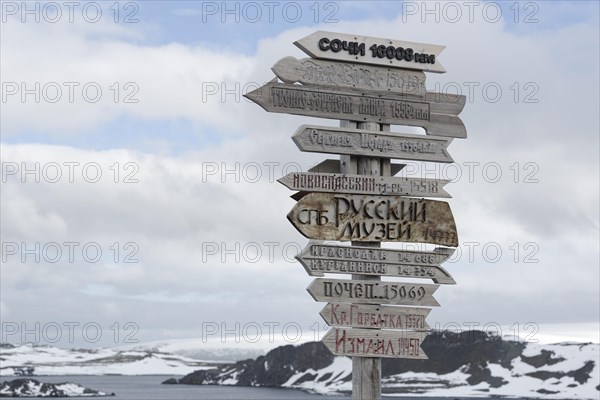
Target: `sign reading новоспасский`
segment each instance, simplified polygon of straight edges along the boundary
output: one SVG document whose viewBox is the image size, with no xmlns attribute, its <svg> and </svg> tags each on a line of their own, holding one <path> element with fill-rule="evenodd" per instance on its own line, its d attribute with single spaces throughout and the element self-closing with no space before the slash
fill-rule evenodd
<svg viewBox="0 0 600 400">
<path fill-rule="evenodd" d="M 321 173 L 291 173 L 277 180 L 290 189 L 306 192 L 312 191 L 317 192 L 358 194 L 387 195 L 398 195 L 418 197 L 451 197 L 442 187 L 450 181 L 444 180 L 434 180 L 394 177 L 381 177 L 361 175 Z"/>
</svg>

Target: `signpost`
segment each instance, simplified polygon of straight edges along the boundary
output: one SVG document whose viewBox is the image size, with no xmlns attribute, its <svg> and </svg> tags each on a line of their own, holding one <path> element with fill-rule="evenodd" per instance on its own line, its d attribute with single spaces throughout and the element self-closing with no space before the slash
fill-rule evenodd
<svg viewBox="0 0 600 400">
<path fill-rule="evenodd" d="M 425 320 L 433 306 L 440 306 L 433 296 L 440 284 L 456 284 L 455 280 L 441 265 L 453 254 L 458 238 L 454 218 L 447 202 L 430 200 L 424 197 L 451 197 L 444 189 L 447 180 L 393 177 L 405 165 L 390 163 L 392 159 L 447 163 L 454 162 L 447 149 L 453 138 L 467 138 L 466 129 L 459 116 L 466 102 L 466 97 L 425 91 L 425 72 L 446 72 L 438 58 L 444 46 L 355 35 L 318 31 L 293 43 L 311 57 L 298 60 L 292 56 L 281 59 L 271 68 L 278 78 L 244 96 L 271 112 L 340 120 L 340 128 L 306 125 L 301 125 L 291 138 L 301 151 L 341 155 L 339 160 L 326 160 L 304 172 L 289 173 L 278 181 L 297 193 L 291 196 L 297 202 L 287 217 L 298 231 L 312 240 L 297 258 L 310 276 L 322 277 L 326 274 L 350 274 L 352 279 L 316 278 L 306 289 L 316 301 L 328 302 L 320 314 L 332 328 L 322 340 L 335 355 L 352 356 L 352 400 L 377 400 L 381 398 L 381 357 L 427 359 L 421 345 L 430 327 Z M 420 251 L 379 248 L 382 241 L 427 243 L 445 246 L 429 251 Z M 428 135 L 420 135 L 391 132 L 390 124 L 423 127 Z M 381 281 L 381 276 L 416 279 L 415 283 Z M 350 247 L 322 242 L 326 240 L 352 241 Z M 435 283 L 417 283 L 424 278 Z"/>
<path fill-rule="evenodd" d="M 452 255 L 455 250 L 447 248 L 437 248 L 433 251 L 415 251 L 384 249 L 356 246 L 338 246 L 326 244 L 320 242 L 310 241 L 308 245 L 296 258 L 303 266 L 310 276 L 324 276 L 324 273 L 345 274 L 358 274 L 388 276 L 423 279 L 430 279 L 439 284 L 452 284 L 456 283 L 450 274 L 440 265 Z"/>
<path fill-rule="evenodd" d="M 446 150 L 451 141 L 450 138 L 429 136 L 344 129 L 339 128 L 301 125 L 291 138 L 301 151 L 388 158 L 449 163 L 454 161 Z"/>
</svg>

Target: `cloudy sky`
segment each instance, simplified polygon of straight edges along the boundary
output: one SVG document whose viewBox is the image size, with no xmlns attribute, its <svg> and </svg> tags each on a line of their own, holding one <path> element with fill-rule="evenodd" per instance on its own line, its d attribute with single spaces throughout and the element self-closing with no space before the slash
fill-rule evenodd
<svg viewBox="0 0 600 400">
<path fill-rule="evenodd" d="M 111 346 L 159 340 L 210 338 L 210 345 L 271 347 L 269 332 L 289 342 L 313 339 L 316 330 L 325 330 L 318 312 L 322 307 L 304 290 L 312 280 L 292 257 L 308 242 L 284 218 L 294 204 L 289 191 L 275 180 L 290 171 L 306 170 L 327 156 L 300 152 L 289 138 L 300 124 L 336 125 L 337 121 L 268 113 L 241 96 L 275 77 L 269 68 L 284 56 L 304 57 L 292 42 L 320 30 L 446 45 L 439 58 L 448 73 L 427 75 L 426 89 L 468 96 L 462 116 L 469 138 L 454 140 L 449 149 L 456 165 L 410 163 L 400 175 L 446 178 L 461 245 L 446 267 L 459 284 L 442 286 L 434 295 L 442 306 L 432 311 L 427 322 L 433 327 L 502 329 L 502 333 L 542 341 L 599 339 L 599 52 L 598 2 L 447 3 L 397 2 L 127 2 L 27 3 L 3 1 L 2 6 L 1 48 L 2 236 L 1 299 L 2 341 L 85 346 Z M 420 132 L 406 127 L 393 127 L 397 132 Z"/>
</svg>

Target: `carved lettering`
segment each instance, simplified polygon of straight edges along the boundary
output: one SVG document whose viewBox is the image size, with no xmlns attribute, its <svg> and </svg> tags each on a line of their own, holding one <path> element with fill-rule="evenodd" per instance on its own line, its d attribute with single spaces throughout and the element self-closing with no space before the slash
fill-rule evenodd
<svg viewBox="0 0 600 400">
<path fill-rule="evenodd" d="M 335 354 L 353 356 L 377 356 L 390 357 L 413 358 L 426 358 L 420 347 L 422 342 L 422 335 L 418 333 L 375 331 L 370 331 L 362 329 L 351 329 L 335 328 L 326 334 L 323 340 L 328 347 L 333 350 Z"/>
<path fill-rule="evenodd" d="M 296 85 L 286 85 L 280 84 L 276 86 L 270 83 L 270 101 L 274 108 L 288 110 L 292 113 L 297 113 L 292 110 L 305 110 L 320 113 L 325 117 L 329 115 L 346 115 L 367 116 L 377 118 L 390 118 L 405 121 L 430 121 L 430 104 L 425 102 L 401 101 L 385 98 L 347 93 L 347 94 L 307 89 Z"/>
<path fill-rule="evenodd" d="M 365 302 L 365 304 L 379 303 L 384 304 L 415 305 L 438 305 L 432 295 L 439 285 L 423 284 L 401 283 L 384 282 L 370 283 L 359 280 L 339 280 L 318 278 L 308 288 L 309 293 L 318 301 L 346 302 L 351 299 Z"/>
<path fill-rule="evenodd" d="M 300 199 L 288 217 L 297 229 L 309 238 L 327 240 L 384 241 L 411 241 L 456 246 L 458 241 L 454 220 L 447 203 L 438 201 L 391 196 L 372 196 L 319 193 L 312 193 Z"/>
<path fill-rule="evenodd" d="M 449 162 L 453 161 L 446 150 L 449 143 L 447 139 L 422 136 L 417 135 L 377 133 L 367 132 L 363 130 L 346 130 L 339 128 L 332 128 L 305 126 L 299 129 L 293 137 L 294 141 L 302 151 L 306 151 L 336 154 L 363 155 L 381 157 L 398 158 L 412 160 Z M 416 182 L 414 187 L 426 190 L 436 190 L 430 185 L 423 184 L 421 188 Z"/>
<path fill-rule="evenodd" d="M 431 309 L 389 306 L 360 304 L 346 304 L 330 303 L 321 311 L 321 315 L 330 326 L 341 326 L 359 328 L 388 329 L 413 330 L 419 330 L 424 331 L 430 329 L 425 319 Z M 365 291 L 368 287 L 364 285 Z"/>
</svg>

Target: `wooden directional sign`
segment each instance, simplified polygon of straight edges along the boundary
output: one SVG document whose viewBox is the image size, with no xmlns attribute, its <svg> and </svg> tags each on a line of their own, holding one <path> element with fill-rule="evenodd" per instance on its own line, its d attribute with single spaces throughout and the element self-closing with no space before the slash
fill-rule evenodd
<svg viewBox="0 0 600 400">
<path fill-rule="evenodd" d="M 412 359 L 428 359 L 421 347 L 422 342 L 427 334 L 426 332 L 410 331 L 395 331 L 385 330 L 363 329 L 332 328 L 322 339 L 323 342 L 333 354 L 344 356 L 401 358 Z"/>
<path fill-rule="evenodd" d="M 465 106 L 465 96 L 459 96 L 449 97 L 445 95 L 434 96 L 422 99 L 417 96 L 393 94 L 389 92 L 381 93 L 365 93 L 355 90 L 332 87 L 314 87 L 274 82 L 272 81 L 243 96 L 253 101 L 269 112 L 282 113 L 315 117 L 377 123 L 406 125 L 423 127 L 429 135 L 434 135 L 461 138 L 466 138 L 466 128 L 458 115 Z"/>
<path fill-rule="evenodd" d="M 307 290 L 316 301 L 327 302 L 404 305 L 415 306 L 439 306 L 439 303 L 432 296 L 439 286 L 432 284 L 404 283 L 376 281 L 356 280 L 338 280 L 334 279 L 316 278 L 307 289 Z"/>
<path fill-rule="evenodd" d="M 331 159 L 327 159 L 308 169 L 308 172 L 325 173 L 336 173 L 336 174 L 341 172 L 340 161 L 339 159 L 335 160 Z M 406 164 L 390 163 L 390 175 L 394 176 L 406 166 Z"/>
<path fill-rule="evenodd" d="M 405 178 L 342 174 L 318 173 L 289 173 L 289 174 L 277 180 L 291 190 L 336 193 L 342 192 L 356 194 L 391 195 L 398 195 L 418 197 L 451 197 L 442 187 L 450 181 L 446 180 Z"/>
<path fill-rule="evenodd" d="M 438 56 L 446 46 L 410 42 L 380 38 L 321 31 L 316 32 L 293 43 L 312 58 L 317 58 L 380 65 L 442 73 L 446 71 L 438 60 Z"/>
<path fill-rule="evenodd" d="M 307 170 L 309 172 L 332 173 L 340 173 L 340 159 L 327 159 L 320 162 Z"/>
<path fill-rule="evenodd" d="M 375 305 L 353 304 L 329 303 L 322 310 L 320 314 L 327 324 L 331 326 L 338 326 L 362 328 L 396 329 L 409 330 L 417 330 L 426 331 L 431 329 L 425 320 L 431 310 L 430 308 L 414 307 L 404 307 Z"/>
<path fill-rule="evenodd" d="M 298 201 L 287 217 L 300 233 L 311 239 L 326 240 L 355 241 L 388 241 L 429 243 L 454 247 L 458 247 L 458 237 L 454 220 L 448 203 L 440 201 L 406 198 L 395 196 L 375 196 L 323 193 L 310 193 Z"/>
<path fill-rule="evenodd" d="M 323 153 L 353 155 L 423 161 L 451 163 L 454 159 L 448 154 L 447 148 L 452 139 L 441 137 L 383 132 L 377 132 L 365 130 L 306 125 L 301 125 L 291 138 L 301 151 Z"/>
<path fill-rule="evenodd" d="M 425 74 L 419 71 L 363 65 L 351 63 L 330 61 L 306 58 L 299 60 L 293 57 L 285 57 L 277 62 L 272 68 L 275 75 L 285 83 L 294 83 L 298 82 L 307 85 L 323 85 L 379 91 L 388 91 L 421 96 L 425 96 Z"/>
<path fill-rule="evenodd" d="M 439 284 L 455 284 L 456 282 L 448 272 L 439 265 L 445 261 L 454 253 L 454 249 L 448 248 L 437 248 L 432 251 L 414 251 L 354 246 L 339 246 L 311 240 L 307 246 L 296 258 L 303 266 L 310 276 L 324 276 L 324 273 L 347 274 L 357 274 L 413 278 L 430 279 Z"/>
</svg>

